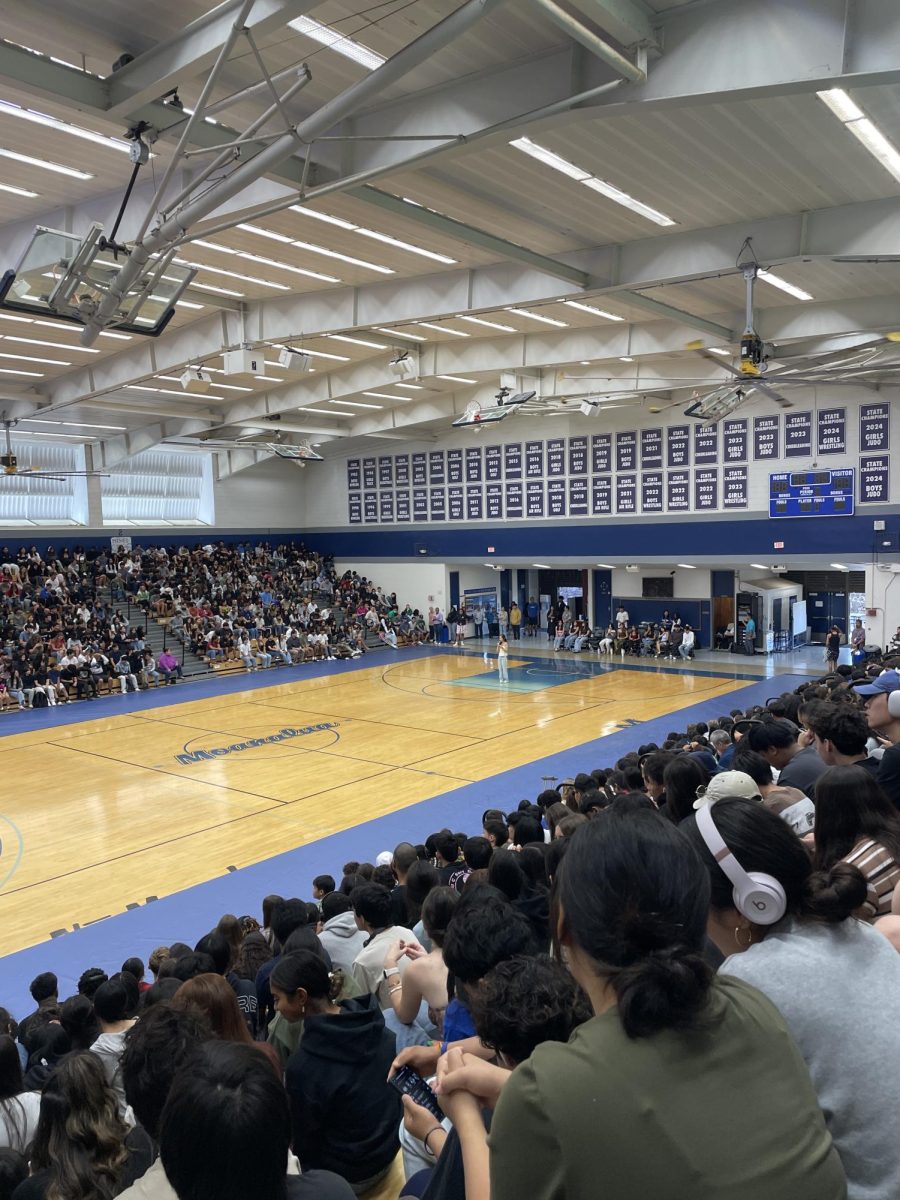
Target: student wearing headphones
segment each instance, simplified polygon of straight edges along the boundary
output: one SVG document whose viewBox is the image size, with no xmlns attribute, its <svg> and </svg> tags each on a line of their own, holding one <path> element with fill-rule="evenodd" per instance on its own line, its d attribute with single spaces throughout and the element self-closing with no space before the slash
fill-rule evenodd
<svg viewBox="0 0 900 1200">
<path fill-rule="evenodd" d="M 573 833 L 554 883 L 554 933 L 569 970 L 588 996 L 594 1014 L 565 1044 L 543 1043 L 509 1075 L 497 1099 L 488 1144 L 481 1115 L 483 1091 L 459 1095 L 452 1052 L 438 1074 L 442 1102 L 448 1105 L 463 1148 L 467 1200 L 580 1200 L 594 1196 L 619 1200 L 845 1200 L 845 1175 L 826 1128 L 806 1067 L 778 1011 L 760 992 L 735 978 L 715 977 L 703 957 L 710 882 L 697 854 L 674 826 L 648 807 L 618 815 L 615 807 L 601 818 L 587 823 Z"/>
<path fill-rule="evenodd" d="M 867 896 L 865 880 L 856 868 L 839 860 L 828 871 L 814 871 L 807 850 L 787 823 L 757 802 L 730 796 L 702 809 L 680 827 L 697 850 L 710 876 L 711 892 L 708 935 L 727 958 L 718 973 L 743 980 L 763 992 L 780 1011 L 807 1064 L 827 1124 L 847 1176 L 849 1200 L 870 1200 L 900 1195 L 900 1141 L 886 1113 L 894 1112 L 896 1093 L 895 1073 L 885 1065 L 900 1062 L 900 957 L 887 939 L 851 916 Z"/>
</svg>

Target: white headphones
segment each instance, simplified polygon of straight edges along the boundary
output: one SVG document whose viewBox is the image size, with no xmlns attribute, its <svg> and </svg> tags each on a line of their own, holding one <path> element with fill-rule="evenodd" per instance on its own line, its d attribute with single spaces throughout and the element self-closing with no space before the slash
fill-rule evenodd
<svg viewBox="0 0 900 1200">
<path fill-rule="evenodd" d="M 784 888 L 773 876 L 758 872 L 748 872 L 739 864 L 719 832 L 712 817 L 712 804 L 706 804 L 697 810 L 695 816 L 697 828 L 707 847 L 719 866 L 734 886 L 733 897 L 736 910 L 756 925 L 773 925 L 785 915 L 787 904 Z"/>
<path fill-rule="evenodd" d="M 888 704 L 889 716 L 896 717 L 900 716 L 900 691 L 896 690 L 888 694 Z"/>
</svg>

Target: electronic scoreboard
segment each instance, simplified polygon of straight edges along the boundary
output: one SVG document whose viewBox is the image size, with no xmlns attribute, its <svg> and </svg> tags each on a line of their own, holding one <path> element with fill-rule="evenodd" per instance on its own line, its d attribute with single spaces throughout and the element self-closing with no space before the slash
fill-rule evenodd
<svg viewBox="0 0 900 1200">
<path fill-rule="evenodd" d="M 802 517 L 849 516 L 854 514 L 855 468 L 841 468 L 832 470 L 816 470 L 770 474 L 769 505 L 769 517 Z"/>
</svg>

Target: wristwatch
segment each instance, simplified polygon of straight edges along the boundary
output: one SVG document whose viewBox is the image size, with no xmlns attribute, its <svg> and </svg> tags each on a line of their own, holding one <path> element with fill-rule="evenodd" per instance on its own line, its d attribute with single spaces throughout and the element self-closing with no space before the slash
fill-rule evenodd
<svg viewBox="0 0 900 1200">
<path fill-rule="evenodd" d="M 383 972 L 383 976 L 385 980 L 389 979 L 391 976 L 400 974 L 399 968 L 395 966 L 391 968 L 385 968 Z"/>
</svg>

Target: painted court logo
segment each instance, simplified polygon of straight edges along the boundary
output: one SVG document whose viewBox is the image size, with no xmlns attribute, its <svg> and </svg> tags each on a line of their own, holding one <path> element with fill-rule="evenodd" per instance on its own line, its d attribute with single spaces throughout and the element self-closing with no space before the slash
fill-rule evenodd
<svg viewBox="0 0 900 1200">
<path fill-rule="evenodd" d="M 267 736 L 254 738 L 224 746 L 190 751 L 185 746 L 185 752 L 175 756 L 178 763 L 186 766 L 269 745 L 289 742 L 294 739 L 332 730 L 337 728 L 337 723 L 321 723 L 300 728 L 287 727 Z"/>
</svg>

